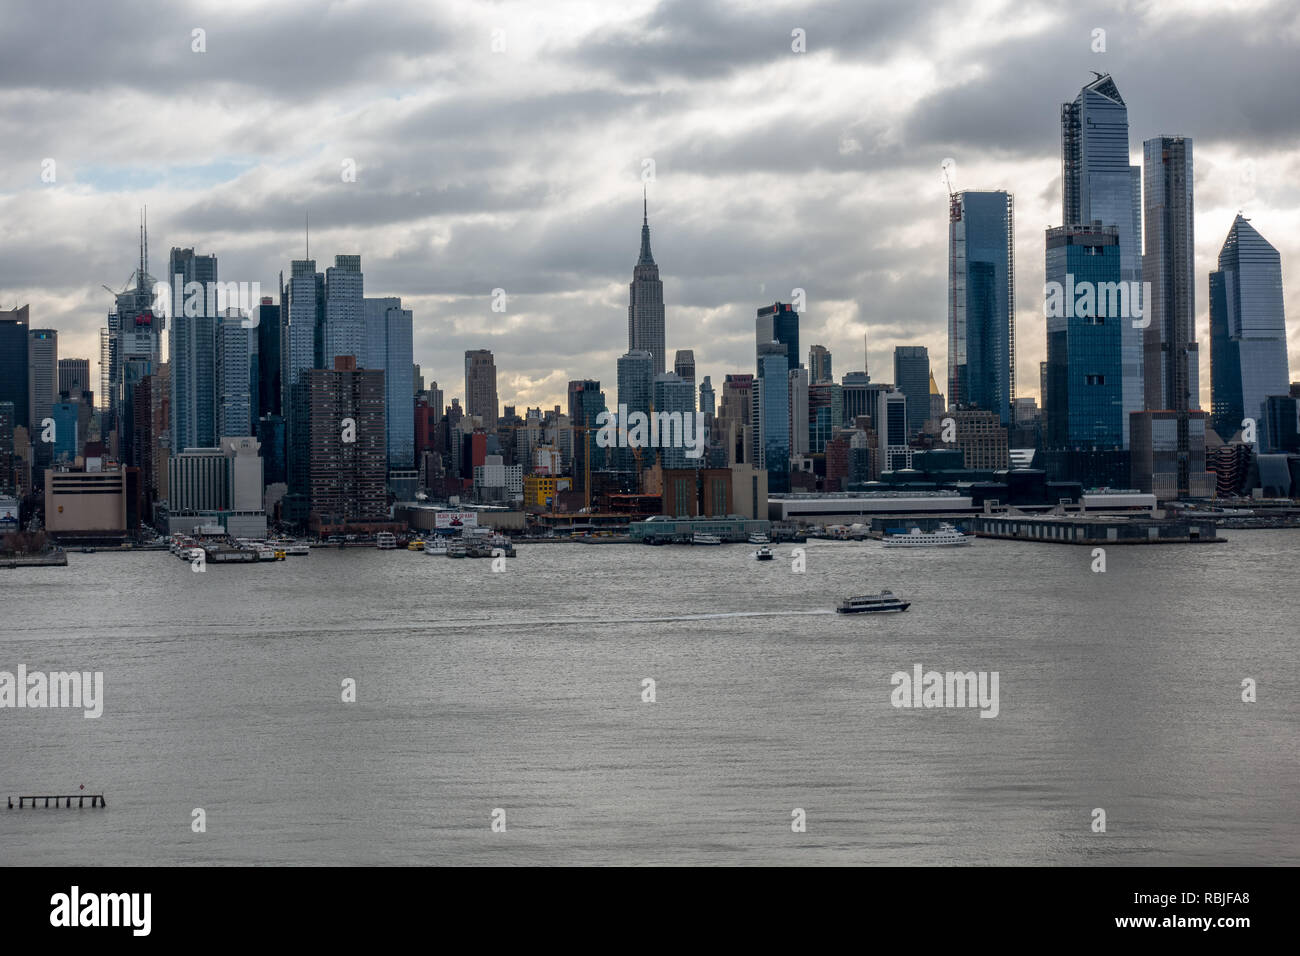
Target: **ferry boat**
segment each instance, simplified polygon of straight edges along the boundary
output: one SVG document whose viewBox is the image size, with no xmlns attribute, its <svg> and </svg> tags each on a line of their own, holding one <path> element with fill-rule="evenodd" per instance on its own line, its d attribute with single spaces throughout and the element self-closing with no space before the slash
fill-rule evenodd
<svg viewBox="0 0 1300 956">
<path fill-rule="evenodd" d="M 878 594 L 848 597 L 839 602 L 836 609 L 840 613 L 861 613 L 905 611 L 910 607 L 910 602 L 904 601 L 898 598 L 889 590 L 884 590 Z"/>
<path fill-rule="evenodd" d="M 407 543 L 407 551 L 423 551 L 425 548 L 425 542 L 421 539 L 416 538 Z"/>
<path fill-rule="evenodd" d="M 694 545 L 722 545 L 722 540 L 719 536 L 698 532 L 694 532 L 691 543 Z"/>
<path fill-rule="evenodd" d="M 759 545 L 765 545 L 770 544 L 770 540 L 769 536 L 761 532 L 754 532 L 749 535 L 747 543 Z"/>
<path fill-rule="evenodd" d="M 431 555 L 446 556 L 448 553 L 448 545 L 446 539 L 441 536 L 436 536 L 425 541 L 423 549 L 426 555 Z"/>
<path fill-rule="evenodd" d="M 461 538 L 456 538 L 448 542 L 446 555 L 450 558 L 465 558 L 467 555 L 467 547 L 465 542 Z"/>
<path fill-rule="evenodd" d="M 379 532 L 376 537 L 376 545 L 378 549 L 385 550 L 397 549 L 397 543 L 395 535 L 389 532 Z"/>
<path fill-rule="evenodd" d="M 887 534 L 884 539 L 884 547 L 891 548 L 945 547 L 970 545 L 972 537 L 964 534 L 950 524 L 944 522 L 936 532 L 925 532 L 913 527 L 909 533 L 901 534 Z"/>
<path fill-rule="evenodd" d="M 258 561 L 273 561 L 277 560 L 277 553 L 283 559 L 284 553 L 270 547 L 258 547 L 256 550 Z"/>
<path fill-rule="evenodd" d="M 766 546 L 763 546 L 758 548 L 754 553 L 755 559 L 761 561 L 770 561 L 774 559 L 774 555 L 772 549 Z"/>
<path fill-rule="evenodd" d="M 300 542 L 295 543 L 285 546 L 284 550 L 287 556 L 308 556 L 310 553 L 310 548 L 306 543 Z"/>
</svg>

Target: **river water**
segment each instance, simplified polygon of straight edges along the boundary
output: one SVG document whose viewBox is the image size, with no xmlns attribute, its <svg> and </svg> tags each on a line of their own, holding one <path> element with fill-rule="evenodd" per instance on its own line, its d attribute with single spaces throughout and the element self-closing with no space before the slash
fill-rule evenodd
<svg viewBox="0 0 1300 956">
<path fill-rule="evenodd" d="M 315 549 L 309 558 L 195 571 L 166 552 L 71 554 L 68 567 L 0 571 L 0 671 L 103 671 L 104 715 L 93 720 L 72 709 L 0 709 L 0 783 L 6 795 L 105 792 L 108 809 L 17 809 L 0 813 L 0 862 L 11 864 L 1300 864 L 1300 700 L 1296 646 L 1300 531 L 1234 531 L 1224 545 L 1109 547 L 1103 574 L 1086 547 L 980 540 L 968 548 L 886 552 L 879 543 L 808 542 L 801 574 L 787 544 L 772 563 L 751 560 L 751 546 L 522 545 L 499 573 L 488 560 L 450 560 L 401 551 Z M 891 674 L 924 670 L 998 672 L 998 716 L 987 720 L 974 708 L 895 708 Z M 838 598 L 888 587 L 914 603 L 903 615 L 835 615 Z M 1245 678 L 1257 681 L 1257 703 L 1241 701 Z M 1096 808 L 1105 811 L 1105 832 L 1093 832 Z M 356 702 L 342 701 L 347 680 L 355 681 Z M 207 832 L 194 832 L 195 809 L 202 809 Z M 791 828 L 798 808 L 807 830 Z M 490 824 L 504 810 L 504 833 Z"/>
</svg>

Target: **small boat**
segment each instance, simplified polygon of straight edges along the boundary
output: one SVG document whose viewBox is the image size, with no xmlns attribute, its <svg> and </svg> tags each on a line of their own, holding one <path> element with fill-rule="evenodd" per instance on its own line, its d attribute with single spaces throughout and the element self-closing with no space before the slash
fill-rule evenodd
<svg viewBox="0 0 1300 956">
<path fill-rule="evenodd" d="M 722 540 L 719 536 L 699 532 L 693 534 L 691 543 L 694 545 L 722 545 Z"/>
<path fill-rule="evenodd" d="M 425 548 L 425 542 L 421 539 L 416 538 L 407 543 L 407 551 L 423 551 Z"/>
<path fill-rule="evenodd" d="M 898 598 L 889 590 L 884 590 L 878 594 L 848 597 L 839 602 L 836 609 L 840 613 L 866 613 L 877 612 L 906 611 L 910 606 L 910 602 L 904 601 Z"/>
<path fill-rule="evenodd" d="M 774 559 L 774 555 L 772 549 L 766 546 L 761 546 L 753 553 L 754 559 L 761 561 L 770 561 Z"/>
<path fill-rule="evenodd" d="M 440 536 L 436 536 L 425 541 L 423 549 L 426 555 L 431 555 L 446 556 L 448 553 L 448 545 L 446 539 Z"/>
<path fill-rule="evenodd" d="M 765 545 L 770 544 L 770 540 L 769 536 L 761 532 L 753 532 L 748 537 L 748 544 Z"/>
<path fill-rule="evenodd" d="M 392 550 L 397 548 L 396 536 L 389 532 L 379 532 L 376 536 L 376 545 L 378 549 L 385 550 Z"/>
<path fill-rule="evenodd" d="M 285 547 L 285 552 L 287 556 L 308 556 L 310 553 L 310 548 L 306 543 L 296 542 Z"/>
<path fill-rule="evenodd" d="M 950 524 L 944 522 L 936 532 L 924 532 L 914 527 L 907 533 L 891 533 L 884 536 L 884 547 L 891 548 L 946 547 L 969 545 L 973 536 L 966 535 Z"/>
</svg>

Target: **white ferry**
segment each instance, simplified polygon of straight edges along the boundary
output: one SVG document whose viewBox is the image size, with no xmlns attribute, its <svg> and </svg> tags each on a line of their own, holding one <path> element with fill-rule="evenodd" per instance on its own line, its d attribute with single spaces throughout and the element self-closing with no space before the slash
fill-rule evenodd
<svg viewBox="0 0 1300 956">
<path fill-rule="evenodd" d="M 397 548 L 397 543 L 395 535 L 389 532 L 379 532 L 376 536 L 376 545 L 378 549 L 385 550 L 392 550 Z"/>
<path fill-rule="evenodd" d="M 287 556 L 309 556 L 310 552 L 310 546 L 303 542 L 296 542 L 283 547 Z"/>
<path fill-rule="evenodd" d="M 770 544 L 769 536 L 761 532 L 753 532 L 748 537 L 748 543 L 758 545 L 765 545 Z"/>
<path fill-rule="evenodd" d="M 884 547 L 891 548 L 948 547 L 969 545 L 972 539 L 971 535 L 966 535 L 948 523 L 943 523 L 936 532 L 924 532 L 917 528 L 912 528 L 910 532 L 905 534 L 887 534 L 884 539 Z"/>
<path fill-rule="evenodd" d="M 462 538 L 454 538 L 447 544 L 447 557 L 452 558 L 466 558 L 468 551 L 466 543 Z"/>
<path fill-rule="evenodd" d="M 695 532 L 692 537 L 692 545 L 722 545 L 722 540 L 719 536 L 699 532 Z"/>
<path fill-rule="evenodd" d="M 760 546 L 754 553 L 754 559 L 761 561 L 769 561 L 774 560 L 774 555 L 772 549 L 767 546 Z"/>
<path fill-rule="evenodd" d="M 840 613 L 877 613 L 881 612 L 906 611 L 910 606 L 910 602 L 904 601 L 898 598 L 889 590 L 885 590 L 877 594 L 848 597 L 839 602 L 836 609 Z"/>
<path fill-rule="evenodd" d="M 435 535 L 424 541 L 424 554 L 429 555 L 446 556 L 448 553 L 448 544 L 446 538 L 440 535 Z"/>
</svg>

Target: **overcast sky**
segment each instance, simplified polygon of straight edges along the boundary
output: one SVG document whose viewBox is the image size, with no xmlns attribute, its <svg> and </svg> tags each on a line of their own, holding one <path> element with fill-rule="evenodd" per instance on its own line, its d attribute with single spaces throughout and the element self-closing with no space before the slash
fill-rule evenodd
<svg viewBox="0 0 1300 956">
<path fill-rule="evenodd" d="M 625 351 L 628 286 L 638 250 L 644 160 L 654 160 L 648 187 L 653 250 L 664 282 L 668 349 L 693 348 L 700 376 L 753 371 L 755 308 L 806 290 L 800 345 L 826 344 L 839 374 L 862 367 L 865 330 L 873 379 L 890 381 L 895 344 L 928 345 L 936 380 L 945 388 L 947 203 L 940 163 L 953 159 L 955 188 L 1006 189 L 1016 194 L 1018 394 L 1036 396 L 1043 341 L 1044 228 L 1060 224 L 1059 108 L 1098 72 L 1111 72 L 1129 108 L 1133 162 L 1141 163 L 1141 140 L 1166 132 L 1195 139 L 1196 293 L 1203 401 L 1209 401 L 1207 275 L 1238 209 L 1281 251 L 1293 378 L 1300 361 L 1300 4 L 1217 0 L 1184 3 L 930 2 L 721 3 L 708 0 L 459 3 L 297 1 L 267 9 L 246 0 L 90 3 L 8 0 L 0 45 L 0 307 L 30 302 L 33 326 L 59 329 L 61 357 L 97 357 L 97 332 L 113 302 L 101 285 L 121 288 L 136 265 L 139 207 L 148 204 L 151 271 L 161 277 L 170 246 L 217 254 L 223 281 L 259 281 L 266 295 L 304 250 L 303 217 L 311 213 L 311 252 L 322 272 L 336 254 L 361 254 L 367 296 L 398 295 L 415 314 L 415 361 L 452 396 L 463 395 L 463 350 L 495 351 L 501 404 L 562 404 L 569 378 L 598 377 L 615 402 L 615 359 Z M 496 287 L 509 294 L 506 314 L 490 310 Z M 793 30 L 806 31 L 806 53 L 792 52 Z M 43 160 L 54 159 L 55 182 L 42 182 Z M 1093 52 L 1095 30 L 1105 30 L 1105 52 Z M 195 29 L 203 29 L 206 52 L 193 52 Z M 355 183 L 341 176 L 345 160 L 356 163 Z"/>
</svg>

